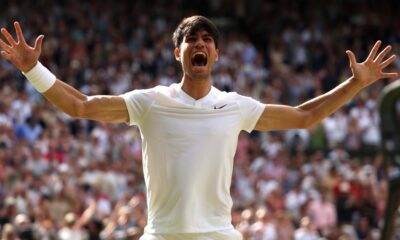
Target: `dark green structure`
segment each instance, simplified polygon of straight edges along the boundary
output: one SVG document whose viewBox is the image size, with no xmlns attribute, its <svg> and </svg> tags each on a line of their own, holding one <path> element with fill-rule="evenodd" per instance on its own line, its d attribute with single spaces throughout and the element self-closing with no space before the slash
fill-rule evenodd
<svg viewBox="0 0 400 240">
<path fill-rule="evenodd" d="M 390 166 L 394 167 L 400 170 L 400 81 L 395 81 L 383 89 L 380 101 L 380 110 L 381 122 L 380 124 L 382 140 L 382 149 L 384 154 L 386 169 Z M 385 220 L 384 228 L 382 230 L 381 240 L 400 239 L 400 175 L 400 171 L 391 172 L 387 171 L 388 177 L 388 197 L 386 205 Z"/>
</svg>

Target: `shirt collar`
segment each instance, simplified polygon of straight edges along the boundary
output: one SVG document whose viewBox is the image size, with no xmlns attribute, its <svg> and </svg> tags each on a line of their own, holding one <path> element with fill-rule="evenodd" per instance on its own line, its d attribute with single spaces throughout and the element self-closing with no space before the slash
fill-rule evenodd
<svg viewBox="0 0 400 240">
<path fill-rule="evenodd" d="M 187 93 L 183 91 L 180 84 L 175 84 L 175 89 L 177 93 L 177 98 L 182 102 L 186 104 L 198 107 L 207 107 L 211 106 L 214 101 L 215 101 L 217 97 L 218 89 L 212 86 L 210 90 L 207 95 L 197 100 L 188 95 Z"/>
</svg>

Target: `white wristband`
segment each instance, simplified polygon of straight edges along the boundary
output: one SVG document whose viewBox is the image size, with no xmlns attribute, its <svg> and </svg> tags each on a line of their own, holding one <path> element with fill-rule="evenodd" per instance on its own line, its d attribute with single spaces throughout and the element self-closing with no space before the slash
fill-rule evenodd
<svg viewBox="0 0 400 240">
<path fill-rule="evenodd" d="M 25 77 L 29 80 L 35 89 L 42 93 L 48 90 L 56 81 L 56 76 L 52 73 L 45 67 L 39 62 L 32 68 L 32 69 L 27 72 L 22 72 Z"/>
</svg>

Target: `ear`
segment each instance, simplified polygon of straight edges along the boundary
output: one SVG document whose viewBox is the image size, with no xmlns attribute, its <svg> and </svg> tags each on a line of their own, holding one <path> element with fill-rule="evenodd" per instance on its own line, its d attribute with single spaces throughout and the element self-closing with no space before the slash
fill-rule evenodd
<svg viewBox="0 0 400 240">
<path fill-rule="evenodd" d="M 180 61 L 180 49 L 179 48 L 175 48 L 174 51 L 175 59 L 178 61 Z"/>
<path fill-rule="evenodd" d="M 216 49 L 216 54 L 217 52 L 216 56 L 215 61 L 218 61 L 219 57 L 219 49 Z"/>
</svg>

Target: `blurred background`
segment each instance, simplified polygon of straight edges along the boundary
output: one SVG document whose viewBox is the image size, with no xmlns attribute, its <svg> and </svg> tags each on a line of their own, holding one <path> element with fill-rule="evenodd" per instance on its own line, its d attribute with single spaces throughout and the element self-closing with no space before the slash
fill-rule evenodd
<svg viewBox="0 0 400 240">
<path fill-rule="evenodd" d="M 345 50 L 351 49 L 360 61 L 366 57 L 375 41 L 381 39 L 385 45 L 392 44 L 395 55 L 400 53 L 400 1 L 346 0 L 339 1 L 297 0 L 270 1 L 220 0 L 196 1 L 172 0 L 123 1 L 59 1 L 41 0 L 35 1 L 1 0 L 0 26 L 13 31 L 12 22 L 19 20 L 25 35 L 31 45 L 39 34 L 45 34 L 43 50 L 40 60 L 59 78 L 86 94 L 120 94 L 135 89 L 148 88 L 159 84 L 168 85 L 181 80 L 180 64 L 173 57 L 172 33 L 182 18 L 195 14 L 205 15 L 214 21 L 222 33 L 220 44 L 220 56 L 213 73 L 214 84 L 217 88 L 250 96 L 263 102 L 296 105 L 333 88 L 351 75 Z M 41 97 L 11 64 L 2 59 L 0 63 L 0 223 L 1 239 L 60 239 L 64 240 L 97 239 L 138 239 L 146 223 L 146 207 L 145 192 L 141 163 L 141 141 L 138 129 L 121 124 L 106 124 L 90 121 L 72 119 L 59 111 Z M 234 202 L 232 214 L 233 224 L 247 240 L 370 239 L 378 239 L 383 222 L 387 191 L 387 185 L 379 126 L 378 100 L 383 88 L 394 80 L 384 79 L 364 90 L 337 112 L 319 124 L 307 129 L 276 132 L 240 134 L 231 189 Z M 400 61 L 397 60 L 388 71 L 400 71 Z"/>
</svg>

